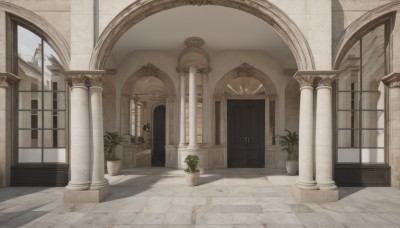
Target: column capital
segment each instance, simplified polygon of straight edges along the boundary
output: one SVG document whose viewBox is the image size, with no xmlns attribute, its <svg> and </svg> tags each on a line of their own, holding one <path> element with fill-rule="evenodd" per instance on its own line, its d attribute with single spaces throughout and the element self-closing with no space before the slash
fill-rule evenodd
<svg viewBox="0 0 400 228">
<path fill-rule="evenodd" d="M 106 72 L 105 71 L 101 72 L 88 74 L 88 79 L 89 81 L 90 87 L 102 87 L 105 79 Z"/>
<path fill-rule="evenodd" d="M 382 78 L 382 82 L 390 88 L 400 88 L 400 73 L 396 72 L 394 72 Z"/>
<path fill-rule="evenodd" d="M 210 71 L 211 73 L 211 67 L 206 67 L 198 69 L 198 71 L 197 72 L 203 75 L 205 75 L 209 74 Z"/>
<path fill-rule="evenodd" d="M 189 73 L 189 69 L 186 67 L 177 67 L 176 70 L 178 73 L 183 74 L 188 74 Z"/>
<path fill-rule="evenodd" d="M 73 87 L 77 86 L 86 87 L 89 85 L 92 86 L 99 86 L 101 87 L 103 78 L 106 73 L 106 71 L 100 70 L 91 71 L 81 70 L 72 70 L 70 71 L 65 71 L 66 77 L 69 84 Z"/>
<path fill-rule="evenodd" d="M 338 71 L 334 70 L 326 70 L 322 71 L 297 71 L 294 77 L 299 83 L 300 84 L 300 88 L 305 87 L 313 87 L 315 82 L 317 82 L 319 87 L 320 86 L 330 86 L 332 81 L 336 76 Z"/>
<path fill-rule="evenodd" d="M 4 87 L 7 88 L 12 84 L 20 80 L 21 79 L 17 76 L 13 74 L 9 73 L 0 73 L 0 87 Z"/>
</svg>

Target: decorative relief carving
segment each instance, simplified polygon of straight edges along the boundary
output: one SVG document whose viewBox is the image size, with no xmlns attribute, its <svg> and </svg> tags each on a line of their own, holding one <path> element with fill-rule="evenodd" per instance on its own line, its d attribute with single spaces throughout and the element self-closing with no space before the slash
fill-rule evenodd
<svg viewBox="0 0 400 228">
<path fill-rule="evenodd" d="M 294 77 L 298 82 L 300 84 L 300 88 L 307 87 L 313 87 L 315 78 L 317 77 L 313 75 L 295 75 Z"/>
<path fill-rule="evenodd" d="M 67 78 L 68 82 L 72 87 L 77 86 L 86 86 L 88 81 L 88 79 L 86 75 L 84 74 L 77 74 L 75 75 L 67 75 Z"/>
<path fill-rule="evenodd" d="M 190 4 L 194 5 L 192 6 L 196 5 L 199 6 L 204 5 L 208 5 L 208 0 L 188 0 L 190 1 Z"/>
<path fill-rule="evenodd" d="M 236 77 L 252 77 L 252 72 L 254 68 L 255 67 L 253 67 L 246 63 L 245 63 L 241 65 L 234 70 L 236 75 Z"/>
<path fill-rule="evenodd" d="M 0 87 L 4 87 L 7 88 L 13 83 L 19 80 L 20 80 L 20 78 L 10 73 L 0 73 Z"/>
<path fill-rule="evenodd" d="M 198 48 L 202 47 L 205 43 L 205 42 L 202 38 L 198 37 L 190 37 L 188 38 L 184 41 L 184 42 L 187 47 L 198 47 Z"/>
<path fill-rule="evenodd" d="M 189 69 L 184 67 L 178 67 L 176 68 L 177 72 L 181 74 L 181 73 L 188 74 L 189 73 Z"/>
<path fill-rule="evenodd" d="M 90 86 L 102 87 L 103 83 L 104 83 L 105 75 L 103 74 L 90 74 L 92 75 L 88 75 L 89 82 Z"/>
<path fill-rule="evenodd" d="M 400 73 L 396 73 L 396 72 L 394 73 L 389 74 L 391 75 L 385 76 L 382 80 L 382 82 L 388 86 L 390 88 L 400 88 Z"/>
<path fill-rule="evenodd" d="M 159 72 L 159 69 L 157 67 L 150 63 L 146 64 L 148 65 L 142 67 L 140 70 L 140 72 L 146 76 L 157 76 Z"/>
<path fill-rule="evenodd" d="M 329 75 L 325 75 L 327 76 L 319 76 L 316 78 L 316 82 L 318 87 L 331 87 L 333 81 L 335 77 L 336 76 Z"/>
</svg>

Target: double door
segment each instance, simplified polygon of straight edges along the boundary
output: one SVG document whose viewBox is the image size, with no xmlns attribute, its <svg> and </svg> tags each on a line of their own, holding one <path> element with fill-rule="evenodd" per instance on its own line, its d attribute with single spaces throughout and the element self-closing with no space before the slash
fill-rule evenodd
<svg viewBox="0 0 400 228">
<path fill-rule="evenodd" d="M 228 100 L 228 157 L 228 168 L 261 168 L 265 167 L 265 100 Z"/>
</svg>

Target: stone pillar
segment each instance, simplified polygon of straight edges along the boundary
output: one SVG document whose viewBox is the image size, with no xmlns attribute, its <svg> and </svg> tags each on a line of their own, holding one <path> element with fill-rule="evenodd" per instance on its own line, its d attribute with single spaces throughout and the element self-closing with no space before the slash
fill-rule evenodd
<svg viewBox="0 0 400 228">
<path fill-rule="evenodd" d="M 389 88 L 389 108 L 388 121 L 389 143 L 388 147 L 390 156 L 388 160 L 391 167 L 391 186 L 400 187 L 400 142 L 399 138 L 400 134 L 400 73 L 396 72 L 389 75 L 383 78 L 382 80 Z"/>
<path fill-rule="evenodd" d="M 11 123 L 10 118 L 12 115 L 12 109 L 11 107 L 12 97 L 10 97 L 10 88 L 14 82 L 20 79 L 14 75 L 7 73 L 0 73 L 0 187 L 4 187 L 9 186 L 10 179 L 10 175 L 11 157 L 12 156 L 11 149 Z"/>
<path fill-rule="evenodd" d="M 313 151 L 314 143 L 314 134 L 313 101 L 313 88 L 314 76 L 305 74 L 305 75 L 300 74 L 296 74 L 295 78 L 300 84 L 300 88 L 301 92 L 300 99 L 299 127 L 299 178 L 296 184 L 301 189 L 308 190 L 317 189 L 316 183 L 313 178 L 314 168 L 314 149 Z"/>
<path fill-rule="evenodd" d="M 202 135 L 203 139 L 202 140 L 203 145 L 208 145 L 210 142 L 210 127 L 211 129 L 209 117 L 210 111 L 209 102 L 208 81 L 208 73 L 209 75 L 210 68 L 203 68 L 205 69 L 201 69 L 202 79 L 202 114 L 203 118 L 202 123 Z"/>
<path fill-rule="evenodd" d="M 100 189 L 107 185 L 108 185 L 108 180 L 104 178 L 104 149 L 103 130 L 102 91 L 102 86 L 104 79 L 104 75 L 100 73 L 98 74 L 92 74 L 89 79 L 90 85 L 89 93 L 90 99 L 90 111 L 91 127 L 92 149 L 92 159 L 93 163 L 91 168 L 92 174 L 90 189 Z"/>
<path fill-rule="evenodd" d="M 190 149 L 194 149 L 198 148 L 197 141 L 197 109 L 197 100 L 196 81 L 197 67 L 193 66 L 190 66 L 189 69 L 189 143 L 188 148 Z"/>
<path fill-rule="evenodd" d="M 138 125 L 137 127 L 138 121 L 138 98 L 136 95 L 134 98 L 134 106 L 135 110 L 134 117 L 134 125 L 135 141 L 139 140 L 138 139 L 139 134 L 138 129 Z M 131 110 L 129 106 L 130 114 L 131 116 Z M 131 128 L 132 124 L 130 127 Z"/>
<path fill-rule="evenodd" d="M 185 73 L 183 69 L 181 69 L 180 72 L 180 139 L 179 146 L 184 146 L 186 143 L 186 109 L 185 105 L 186 101 L 185 79 Z"/>
<path fill-rule="evenodd" d="M 333 147 L 332 124 L 332 91 L 331 82 L 335 75 L 327 75 L 319 76 L 318 81 L 317 93 L 316 114 L 316 131 L 315 138 L 316 170 L 316 180 L 320 190 L 333 190 L 338 188 L 333 180 Z"/>
<path fill-rule="evenodd" d="M 90 137 L 89 114 L 89 107 L 88 96 L 87 79 L 86 75 L 82 73 L 67 73 L 67 77 L 71 84 L 70 107 L 71 119 L 70 128 L 70 155 L 71 179 L 66 188 L 69 190 L 88 190 L 90 183 Z"/>
</svg>

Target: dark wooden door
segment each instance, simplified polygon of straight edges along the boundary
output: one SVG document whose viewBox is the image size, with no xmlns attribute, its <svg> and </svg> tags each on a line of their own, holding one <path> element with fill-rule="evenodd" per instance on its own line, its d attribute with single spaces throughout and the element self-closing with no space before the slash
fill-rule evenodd
<svg viewBox="0 0 400 228">
<path fill-rule="evenodd" d="M 154 110 L 153 117 L 153 137 L 152 158 L 152 166 L 165 166 L 165 118 L 166 110 L 165 106 L 159 106 Z"/>
<path fill-rule="evenodd" d="M 265 130 L 265 100 L 228 100 L 228 168 L 260 168 L 265 167 Z"/>
</svg>

